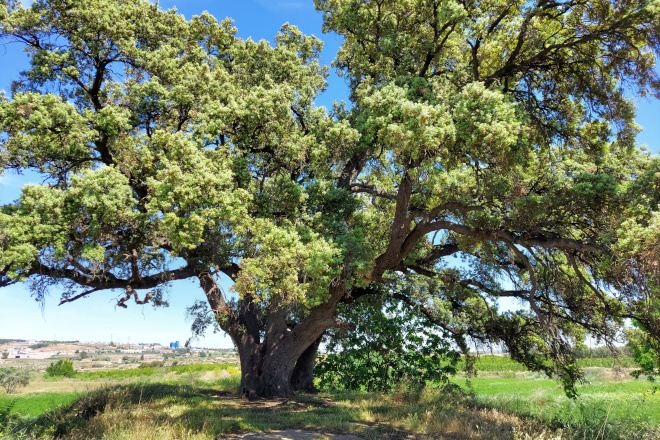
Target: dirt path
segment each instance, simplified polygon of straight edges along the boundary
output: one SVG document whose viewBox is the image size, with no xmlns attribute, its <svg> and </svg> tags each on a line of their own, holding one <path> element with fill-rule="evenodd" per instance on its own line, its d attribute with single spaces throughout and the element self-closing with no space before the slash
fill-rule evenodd
<svg viewBox="0 0 660 440">
<path fill-rule="evenodd" d="M 247 440 L 362 440 L 361 438 L 353 435 L 342 435 L 322 434 L 315 432 L 300 430 L 289 429 L 282 431 L 273 431 L 266 433 L 253 433 L 245 434 L 236 438 Z"/>
</svg>

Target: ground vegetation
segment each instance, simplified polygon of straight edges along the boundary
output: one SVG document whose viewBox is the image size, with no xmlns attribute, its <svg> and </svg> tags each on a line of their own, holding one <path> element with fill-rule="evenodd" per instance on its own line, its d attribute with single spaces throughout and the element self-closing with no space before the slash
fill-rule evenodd
<svg viewBox="0 0 660 440">
<path fill-rule="evenodd" d="M 617 375 L 612 368 L 589 368 L 586 373 L 590 384 L 580 385 L 580 397 L 576 400 L 567 398 L 558 383 L 534 372 L 504 369 L 508 365 L 520 365 L 500 356 L 481 356 L 476 363 L 484 370 L 466 386 L 466 378 L 460 376 L 451 387 L 430 387 L 412 392 L 404 386 L 389 392 L 337 391 L 285 399 L 246 401 L 240 398 L 240 372 L 235 365 L 202 364 L 160 368 L 107 371 L 108 375 L 95 382 L 92 375 L 81 373 L 74 379 L 64 378 L 46 382 L 38 378 L 18 395 L 0 395 L 0 414 L 5 407 L 4 439 L 100 438 L 173 438 L 209 439 L 246 433 L 294 428 L 315 432 L 319 435 L 352 434 L 364 439 L 439 438 L 469 438 L 477 440 L 585 440 L 648 440 L 658 438 L 660 421 L 657 409 L 659 395 L 651 393 L 646 379 L 635 379 L 628 374 Z M 130 371 L 150 374 L 131 377 Z"/>
</svg>

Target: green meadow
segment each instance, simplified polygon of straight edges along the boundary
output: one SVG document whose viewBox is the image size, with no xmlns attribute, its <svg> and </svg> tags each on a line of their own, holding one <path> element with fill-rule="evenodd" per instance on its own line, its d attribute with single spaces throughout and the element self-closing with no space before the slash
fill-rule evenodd
<svg viewBox="0 0 660 440">
<path fill-rule="evenodd" d="M 618 371 L 603 367 L 588 367 L 578 400 L 568 399 L 557 381 L 536 373 L 527 372 L 517 364 L 502 356 L 482 356 L 477 360 L 478 376 L 469 378 L 459 375 L 451 381 L 455 386 L 430 386 L 419 392 L 408 392 L 404 386 L 390 393 L 328 392 L 282 400 L 249 402 L 238 398 L 239 370 L 236 364 L 199 364 L 84 372 L 67 379 L 48 379 L 37 373 L 28 387 L 15 395 L 0 394 L 0 436 L 10 439 L 96 438 L 101 439 L 214 439 L 242 433 L 297 428 L 315 431 L 320 435 L 352 433 L 366 439 L 393 438 L 429 438 L 501 440 L 655 440 L 660 438 L 660 391 L 654 393 L 654 385 L 644 379 L 632 379 L 628 370 Z"/>
</svg>

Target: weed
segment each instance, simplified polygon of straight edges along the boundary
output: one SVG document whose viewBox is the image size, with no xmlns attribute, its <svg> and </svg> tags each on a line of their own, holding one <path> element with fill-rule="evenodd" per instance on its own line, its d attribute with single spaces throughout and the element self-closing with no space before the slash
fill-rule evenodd
<svg viewBox="0 0 660 440">
<path fill-rule="evenodd" d="M 14 400 L 10 400 L 6 402 L 0 402 L 0 436 L 7 430 L 10 420 L 11 413 L 16 401 Z"/>
</svg>

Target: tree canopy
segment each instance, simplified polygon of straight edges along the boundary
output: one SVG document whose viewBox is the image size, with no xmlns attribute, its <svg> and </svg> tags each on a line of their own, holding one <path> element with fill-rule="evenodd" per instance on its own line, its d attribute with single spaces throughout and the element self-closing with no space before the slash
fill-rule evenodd
<svg viewBox="0 0 660 440">
<path fill-rule="evenodd" d="M 315 0 L 326 30 L 341 35 L 345 40 L 333 64 L 350 86 L 350 100 L 328 110 L 313 103 L 325 87 L 329 68 L 318 63 L 322 41 L 286 23 L 271 42 L 239 39 L 231 22 L 204 13 L 188 19 L 143 0 L 36 0 L 28 9 L 5 0 L 0 10 L 0 36 L 25 46 L 32 66 L 14 82 L 10 97 L 0 97 L 0 169 L 42 173 L 45 183 L 23 187 L 21 198 L 0 210 L 0 287 L 27 280 L 38 297 L 57 285 L 64 304 L 109 288 L 119 291 L 118 305 L 167 302 L 162 289 L 174 280 L 197 278 L 209 302 L 196 305 L 198 330 L 214 322 L 231 336 L 241 356 L 243 394 L 250 397 L 281 395 L 310 387 L 297 380 L 316 355 L 319 339 L 328 328 L 352 329 L 354 324 L 335 317 L 336 307 L 366 295 L 388 297 L 408 304 L 465 347 L 467 339 L 504 343 L 512 357 L 539 371 L 559 371 L 569 389 L 579 376 L 570 355 L 588 332 L 610 344 L 626 318 L 633 318 L 650 337 L 660 340 L 658 281 L 660 238 L 660 163 L 637 146 L 633 94 L 658 98 L 660 85 L 654 66 L 659 49 L 660 2 L 656 0 Z M 498 298 L 518 298 L 522 305 L 519 311 L 497 311 Z M 223 291 L 217 281 L 221 273 L 233 279 L 235 295 Z"/>
</svg>

